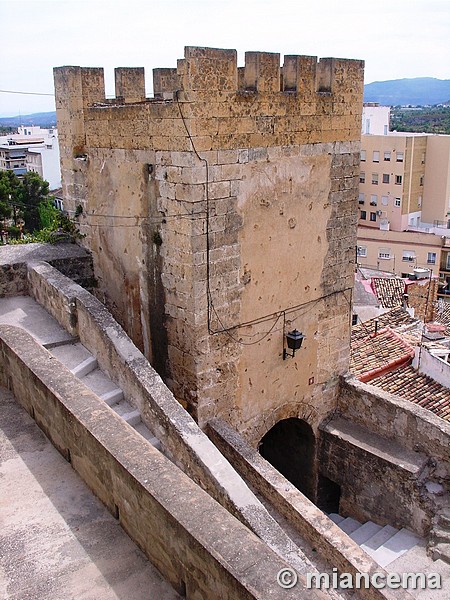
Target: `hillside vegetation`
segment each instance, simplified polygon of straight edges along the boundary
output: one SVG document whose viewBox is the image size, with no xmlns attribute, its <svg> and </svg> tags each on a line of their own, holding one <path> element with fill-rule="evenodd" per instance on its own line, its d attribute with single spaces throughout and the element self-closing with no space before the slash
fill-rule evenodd
<svg viewBox="0 0 450 600">
<path fill-rule="evenodd" d="M 421 133 L 445 134 L 450 135 L 450 106 L 438 106 L 434 107 L 426 107 L 414 109 L 395 107 L 391 110 L 390 127 L 391 131 L 397 131 Z"/>
</svg>

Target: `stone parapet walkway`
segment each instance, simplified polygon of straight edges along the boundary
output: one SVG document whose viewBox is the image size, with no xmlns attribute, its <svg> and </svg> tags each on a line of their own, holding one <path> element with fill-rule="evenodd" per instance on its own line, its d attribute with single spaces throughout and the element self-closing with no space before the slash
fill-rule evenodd
<svg viewBox="0 0 450 600">
<path fill-rule="evenodd" d="M 7 600 L 173 600 L 180 598 L 126 534 L 117 522 L 47 439 L 31 418 L 16 402 L 10 392 L 0 387 L 0 598 Z"/>
</svg>

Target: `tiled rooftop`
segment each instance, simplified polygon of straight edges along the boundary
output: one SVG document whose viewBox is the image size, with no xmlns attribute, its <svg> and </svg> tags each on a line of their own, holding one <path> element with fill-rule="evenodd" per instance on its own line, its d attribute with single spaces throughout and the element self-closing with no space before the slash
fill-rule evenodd
<svg viewBox="0 0 450 600">
<path fill-rule="evenodd" d="M 380 304 L 385 308 L 394 308 L 402 306 L 403 300 L 403 295 L 405 292 L 405 281 L 399 278 L 372 278 L 372 286 Z"/>
<path fill-rule="evenodd" d="M 350 370 L 356 377 L 362 381 L 370 381 L 374 376 L 387 370 L 394 369 L 403 364 L 411 362 L 414 355 L 414 349 L 389 328 L 378 330 L 378 334 L 369 331 L 365 338 L 361 338 L 358 340 L 352 340 L 352 344 L 350 366 Z"/>
<path fill-rule="evenodd" d="M 435 307 L 435 321 L 442 324 L 446 326 L 446 335 L 450 337 L 450 302 L 438 301 Z"/>
<path fill-rule="evenodd" d="M 445 420 L 450 421 L 450 389 L 446 388 L 429 377 L 419 373 L 411 366 L 404 366 L 394 371 L 378 376 L 370 381 L 370 385 L 374 385 L 389 393 L 397 395 L 401 398 L 410 401 L 431 411 Z"/>
<path fill-rule="evenodd" d="M 397 307 L 379 316 L 375 319 L 371 319 L 352 327 L 352 344 L 359 339 L 363 339 L 372 333 L 374 333 L 375 327 L 375 320 L 378 320 L 378 330 L 387 327 L 393 330 L 397 330 L 406 326 L 413 326 L 417 321 L 409 315 L 409 313 L 401 307 Z"/>
<path fill-rule="evenodd" d="M 395 308 L 377 317 L 352 327 L 350 371 L 360 380 L 380 388 L 387 392 L 426 408 L 442 418 L 450 421 L 450 390 L 427 376 L 419 373 L 410 365 L 414 352 L 413 346 L 423 345 L 431 350 L 449 348 L 445 340 L 428 341 L 423 335 L 423 323 L 411 317 L 407 311 L 402 308 Z M 450 324 L 450 304 L 448 310 L 446 306 L 436 313 L 436 322 L 445 324 L 449 334 Z M 377 335 L 375 335 L 375 320 L 378 320 Z"/>
</svg>

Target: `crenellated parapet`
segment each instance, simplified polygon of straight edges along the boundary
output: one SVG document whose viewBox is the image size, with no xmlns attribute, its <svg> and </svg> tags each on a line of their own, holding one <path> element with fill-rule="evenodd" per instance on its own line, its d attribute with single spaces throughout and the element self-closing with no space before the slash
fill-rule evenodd
<svg viewBox="0 0 450 600">
<path fill-rule="evenodd" d="M 116 98 L 121 99 L 128 103 L 139 102 L 145 100 L 145 73 L 144 68 L 115 68 L 115 90 Z"/>
<path fill-rule="evenodd" d="M 105 99 L 103 70 L 77 67 L 55 68 L 55 85 L 57 101 L 58 120 L 69 124 L 64 130 L 72 135 L 71 146 L 120 147 L 132 149 L 176 150 L 183 151 L 190 149 L 181 115 L 199 151 L 235 148 L 352 140 L 359 136 L 363 86 L 363 61 L 328 58 L 318 60 L 313 56 L 287 55 L 281 67 L 279 53 L 246 52 L 244 67 L 238 67 L 236 51 L 186 46 L 184 58 L 178 61 L 176 68 L 154 69 L 154 98 L 145 98 L 145 74 L 143 68 L 119 68 L 115 70 L 116 99 Z"/>
<path fill-rule="evenodd" d="M 263 94 L 296 93 L 299 99 L 309 99 L 313 93 L 325 93 L 340 94 L 362 84 L 363 61 L 331 58 L 317 60 L 315 56 L 286 55 L 281 67 L 279 53 L 255 52 L 245 52 L 245 67 L 237 67 L 237 52 L 233 50 L 192 47 L 186 47 L 184 59 L 179 60 L 176 68 L 158 68 L 153 70 L 154 100 L 169 99 L 171 94 L 183 92 L 187 93 L 204 92 L 212 97 L 216 94 L 236 94 L 244 92 L 257 92 Z M 105 101 L 103 70 L 95 68 L 67 67 L 57 67 L 55 71 L 55 84 L 61 92 L 80 94 L 84 106 Z M 145 100 L 145 74 L 143 68 L 116 68 L 115 73 L 115 92 L 117 101 L 134 102 L 141 102 Z"/>
<path fill-rule="evenodd" d="M 79 215 L 80 227 L 95 258 L 99 293 L 104 295 L 120 321 L 167 380 L 175 394 L 203 424 L 213 414 L 224 416 L 239 428 L 261 430 L 276 412 L 278 402 L 286 407 L 285 417 L 302 405 L 315 407 L 311 418 L 317 425 L 334 404 L 334 384 L 347 367 L 348 299 L 341 294 L 353 286 L 363 80 L 363 61 L 261 52 L 246 52 L 244 66 L 238 66 L 236 51 L 188 46 L 175 67 L 153 70 L 153 98 L 146 98 L 144 69 L 120 68 L 115 70 L 116 98 L 106 99 L 102 69 L 63 67 L 54 69 L 65 205 Z M 297 372 L 282 358 L 284 319 L 305 332 L 307 341 L 302 358 L 302 369 Z"/>
</svg>

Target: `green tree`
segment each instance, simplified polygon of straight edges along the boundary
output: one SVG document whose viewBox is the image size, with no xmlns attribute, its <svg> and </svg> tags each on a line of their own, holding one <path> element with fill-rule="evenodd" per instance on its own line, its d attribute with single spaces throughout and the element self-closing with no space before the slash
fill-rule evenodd
<svg viewBox="0 0 450 600">
<path fill-rule="evenodd" d="M 52 200 L 50 199 L 39 203 L 38 208 L 39 217 L 40 223 L 40 228 L 49 229 L 56 226 L 56 225 L 60 212 L 55 206 Z"/>
<path fill-rule="evenodd" d="M 21 183 L 18 177 L 11 171 L 0 171 L 0 218 L 5 219 L 10 218 L 12 213 L 13 205 L 17 201 L 20 194 Z"/>
<path fill-rule="evenodd" d="M 48 196 L 49 190 L 49 183 L 41 178 L 37 173 L 31 172 L 27 172 L 22 179 L 19 195 L 19 203 L 25 222 L 25 227 L 28 231 L 33 232 L 41 228 L 41 223 L 39 213 L 39 207 L 40 203 L 45 202 L 52 199 Z"/>
</svg>

